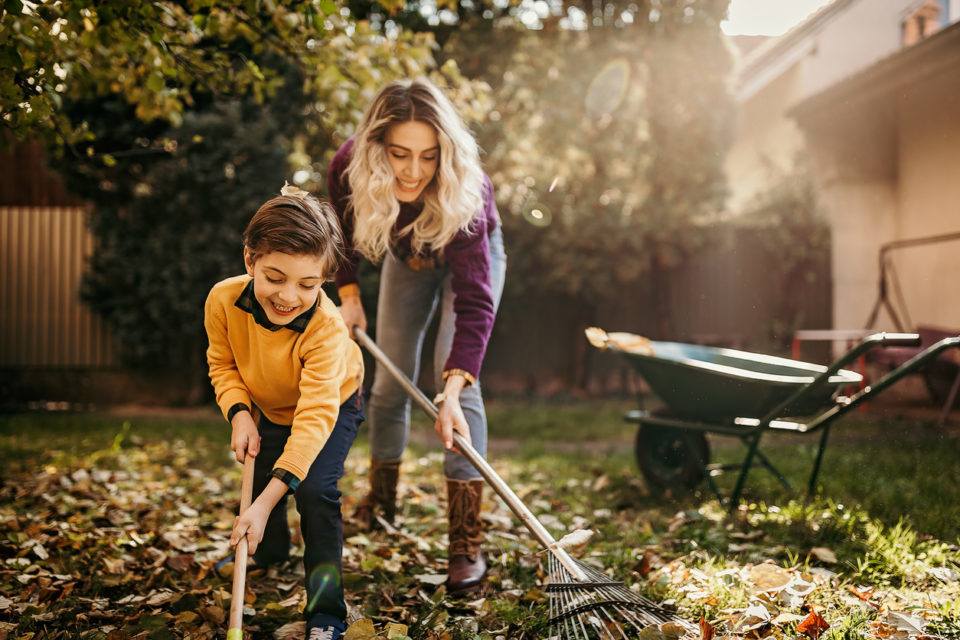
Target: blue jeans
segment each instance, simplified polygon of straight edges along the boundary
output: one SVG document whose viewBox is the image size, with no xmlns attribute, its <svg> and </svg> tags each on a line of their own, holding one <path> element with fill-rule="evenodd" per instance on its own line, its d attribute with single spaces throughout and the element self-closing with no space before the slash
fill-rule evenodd
<svg viewBox="0 0 960 640">
<path fill-rule="evenodd" d="M 307 605 L 304 613 L 309 627 L 331 625 L 343 631 L 345 627 L 346 610 L 342 578 L 342 552 L 343 540 L 339 480 L 344 474 L 344 462 L 364 416 L 361 396 L 358 391 L 342 405 L 331 435 L 294 494 L 305 546 L 304 563 L 307 598 Z M 261 416 L 258 426 L 261 438 L 261 450 L 256 458 L 253 496 L 259 495 L 270 481 L 270 474 L 290 435 L 290 426 L 277 425 Z M 284 496 L 272 511 L 265 526 L 264 537 L 254 556 L 255 563 L 262 565 L 285 561 L 289 557 L 290 535 L 286 512 L 287 500 Z"/>
<path fill-rule="evenodd" d="M 445 267 L 415 270 L 387 254 L 383 263 L 379 293 L 377 319 L 377 343 L 394 364 L 415 382 L 419 375 L 421 354 L 426 332 L 439 305 L 439 328 L 433 352 L 436 392 L 443 388 L 442 373 L 451 348 L 455 329 L 454 295 L 449 271 Z M 403 387 L 382 367 L 377 366 L 369 405 L 371 454 L 375 460 L 398 461 L 409 439 L 410 399 Z M 460 402 L 470 430 L 472 445 L 484 457 L 486 453 L 487 427 L 480 385 L 478 381 L 461 391 Z M 499 304 L 504 284 L 506 264 L 502 233 L 498 226 L 489 236 L 491 280 L 495 311 Z M 448 478 L 463 480 L 479 478 L 479 474 L 466 458 L 459 454 L 445 450 L 444 471 Z"/>
</svg>

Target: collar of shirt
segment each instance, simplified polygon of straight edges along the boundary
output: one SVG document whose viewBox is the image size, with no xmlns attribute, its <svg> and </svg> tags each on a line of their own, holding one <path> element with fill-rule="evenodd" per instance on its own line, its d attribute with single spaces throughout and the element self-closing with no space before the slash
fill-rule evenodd
<svg viewBox="0 0 960 640">
<path fill-rule="evenodd" d="M 254 293 L 254 280 L 251 279 L 241 293 L 235 303 L 236 307 L 251 314 L 257 324 L 271 331 L 275 331 L 286 328 L 303 334 L 316 309 L 316 302 L 311 308 L 284 325 L 272 323 L 268 318 L 265 311 L 257 300 Z"/>
</svg>

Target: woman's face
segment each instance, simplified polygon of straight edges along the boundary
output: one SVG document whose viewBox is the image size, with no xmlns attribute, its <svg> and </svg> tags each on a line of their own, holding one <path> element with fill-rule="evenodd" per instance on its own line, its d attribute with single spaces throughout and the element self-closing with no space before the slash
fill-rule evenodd
<svg viewBox="0 0 960 640">
<path fill-rule="evenodd" d="M 394 174 L 394 190 L 397 198 L 402 202 L 413 202 L 419 199 L 420 195 L 436 174 L 439 160 L 440 149 L 436 130 L 429 124 L 415 120 L 392 125 L 387 131 L 385 138 L 387 158 Z"/>
</svg>

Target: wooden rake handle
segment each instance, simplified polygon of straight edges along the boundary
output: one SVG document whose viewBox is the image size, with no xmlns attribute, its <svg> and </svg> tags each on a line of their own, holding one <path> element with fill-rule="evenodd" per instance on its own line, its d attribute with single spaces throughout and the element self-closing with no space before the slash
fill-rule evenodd
<svg viewBox="0 0 960 640">
<path fill-rule="evenodd" d="M 235 555 L 232 594 L 227 640 L 242 640 L 243 636 L 242 627 L 242 621 L 244 602 L 246 572 L 248 563 L 248 543 L 245 536 L 238 543 L 235 550 Z M 243 465 L 239 514 L 243 514 L 251 504 L 255 463 L 255 458 L 247 453 Z"/>
<path fill-rule="evenodd" d="M 584 582 L 588 579 L 570 555 L 563 549 L 529 509 L 499 475 L 469 442 L 455 431 L 453 435 L 454 442 L 461 453 L 477 470 L 490 486 L 504 501 L 544 549 L 553 554 L 575 581 Z M 438 419 L 438 409 L 427 397 L 389 358 L 361 328 L 355 326 L 352 331 L 358 342 L 371 353 L 379 364 L 385 367 L 396 380 L 434 421 Z"/>
</svg>

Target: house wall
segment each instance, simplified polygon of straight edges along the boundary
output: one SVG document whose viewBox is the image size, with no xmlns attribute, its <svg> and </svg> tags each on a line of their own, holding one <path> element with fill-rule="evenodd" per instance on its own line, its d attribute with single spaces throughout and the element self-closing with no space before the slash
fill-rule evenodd
<svg viewBox="0 0 960 640">
<path fill-rule="evenodd" d="M 735 215 L 757 194 L 769 184 L 769 162 L 783 170 L 789 170 L 797 156 L 805 147 L 803 136 L 794 120 L 786 115 L 790 107 L 840 82 L 859 71 L 898 52 L 902 46 L 902 23 L 925 0 L 835 0 L 835 6 L 828 11 L 825 19 L 813 21 L 784 36 L 779 50 L 774 41 L 745 57 L 744 64 L 749 77 L 742 78 L 740 129 L 725 163 L 731 194 L 727 202 L 728 211 Z M 960 0 L 952 0 L 950 23 L 960 19 Z M 771 52 L 764 57 L 763 48 Z"/>
<path fill-rule="evenodd" d="M 898 196 L 900 214 L 895 236 L 898 240 L 960 232 L 960 117 L 960 83 L 944 81 L 911 86 L 899 96 L 899 187 Z M 904 300 L 913 323 L 931 324 L 960 331 L 960 296 L 954 295 L 960 275 L 960 239 L 946 242 L 901 249 L 891 254 L 903 290 Z"/>
<path fill-rule="evenodd" d="M 831 17 L 814 36 L 816 43 L 803 65 L 804 79 L 802 90 L 796 97 L 798 101 L 820 92 L 858 71 L 865 68 L 898 51 L 901 47 L 901 25 L 904 19 L 921 4 L 922 0 L 860 0 L 850 3 Z"/>
<path fill-rule="evenodd" d="M 889 180 L 874 178 L 855 181 L 829 180 L 823 185 L 822 196 L 829 214 L 832 233 L 833 288 L 834 294 L 832 327 L 839 329 L 858 329 L 866 327 L 867 320 L 877 301 L 879 280 L 878 253 L 881 245 L 892 237 L 898 221 L 896 185 Z M 889 316 L 882 316 L 876 328 L 894 330 L 893 326 L 884 323 L 889 321 Z"/>
<path fill-rule="evenodd" d="M 834 99 L 806 116 L 804 123 L 833 232 L 834 286 L 834 328 L 865 328 L 879 299 L 880 251 L 885 244 L 960 232 L 960 118 L 960 86 L 955 80 L 955 58 L 960 58 L 955 31 L 953 45 L 942 47 L 901 67 L 882 84 L 868 84 L 869 91 Z M 949 291 L 960 274 L 960 240 L 890 249 L 886 299 L 902 323 L 899 328 L 886 308 L 882 308 L 869 328 L 914 330 L 920 324 L 960 331 L 960 300 Z"/>
<path fill-rule="evenodd" d="M 763 89 L 742 104 L 739 112 L 738 133 L 725 161 L 729 192 L 727 206 L 730 211 L 739 212 L 753 197 L 764 189 L 778 172 L 787 173 L 792 169 L 797 153 L 803 146 L 803 136 L 795 122 L 785 116 L 786 112 L 800 89 L 802 82 L 802 65 L 798 63 Z"/>
</svg>

